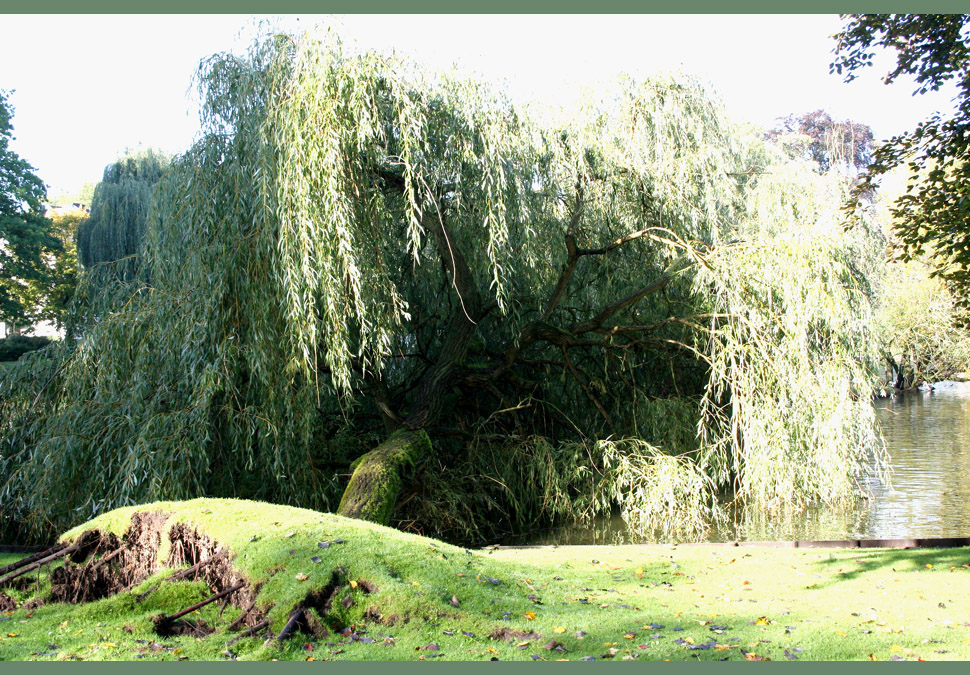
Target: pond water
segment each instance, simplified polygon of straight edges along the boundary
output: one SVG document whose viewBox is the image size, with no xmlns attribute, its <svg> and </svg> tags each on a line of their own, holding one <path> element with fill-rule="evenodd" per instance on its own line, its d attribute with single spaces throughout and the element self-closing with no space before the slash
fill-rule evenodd
<svg viewBox="0 0 970 675">
<path fill-rule="evenodd" d="M 757 541 L 955 537 L 970 536 L 970 387 L 955 386 L 944 391 L 911 393 L 874 402 L 888 448 L 891 474 L 888 482 L 874 478 L 869 481 L 870 498 L 847 510 L 813 509 L 788 517 L 767 518 L 758 514 L 748 514 L 743 523 L 726 525 L 709 533 L 708 541 Z M 630 534 L 619 516 L 600 518 L 586 528 L 572 527 L 534 533 L 525 541 L 513 542 L 536 544 L 602 544 L 645 543 L 640 539 Z"/>
</svg>

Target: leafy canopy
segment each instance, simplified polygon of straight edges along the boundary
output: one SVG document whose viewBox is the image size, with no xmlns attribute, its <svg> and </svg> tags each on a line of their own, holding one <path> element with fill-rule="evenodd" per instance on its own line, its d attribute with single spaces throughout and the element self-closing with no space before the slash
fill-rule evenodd
<svg viewBox="0 0 970 675">
<path fill-rule="evenodd" d="M 105 168 L 102 180 L 95 186 L 91 202 L 90 217 L 78 226 L 77 239 L 78 253 L 82 264 L 88 268 L 105 263 L 117 263 L 112 267 L 123 268 L 129 273 L 138 266 L 133 258 L 140 251 L 144 236 L 145 224 L 154 187 L 161 177 L 170 160 L 167 156 L 149 148 L 145 150 L 127 152 L 123 157 Z"/>
<path fill-rule="evenodd" d="M 827 171 L 837 165 L 845 164 L 855 169 L 865 169 L 869 164 L 873 148 L 874 132 L 866 125 L 849 120 L 837 121 L 822 109 L 799 115 L 793 114 L 778 120 L 777 125 L 766 134 L 766 138 L 775 141 L 783 140 L 785 136 L 794 135 L 803 141 L 801 145 L 791 144 L 792 156 L 802 156 L 817 162 L 821 171 Z"/>
<path fill-rule="evenodd" d="M 14 111 L 8 100 L 9 92 L 0 89 L 0 321 L 21 327 L 30 325 L 37 319 L 50 283 L 47 256 L 61 249 L 60 242 L 52 235 L 50 222 L 44 217 L 45 184 L 34 172 L 34 168 L 9 147 L 13 134 L 12 118 Z"/>
<path fill-rule="evenodd" d="M 955 107 L 951 114 L 936 113 L 909 132 L 894 137 L 875 151 L 872 164 L 855 192 L 855 206 L 863 204 L 862 196 L 870 192 L 882 177 L 897 166 L 907 166 L 911 176 L 906 193 L 898 199 L 892 211 L 902 260 L 911 260 L 927 254 L 935 260 L 935 274 L 959 288 L 959 300 L 964 304 L 970 302 L 970 197 L 970 166 L 966 161 L 970 140 L 970 37 L 967 30 L 970 15 L 958 14 L 880 15 L 846 15 L 843 30 L 837 35 L 836 57 L 830 69 L 850 81 L 857 77 L 861 69 L 871 66 L 877 49 L 888 49 L 896 54 L 896 66 L 882 79 L 888 84 L 905 75 L 915 78 L 914 95 L 938 90 L 951 81 L 956 87 Z"/>
</svg>

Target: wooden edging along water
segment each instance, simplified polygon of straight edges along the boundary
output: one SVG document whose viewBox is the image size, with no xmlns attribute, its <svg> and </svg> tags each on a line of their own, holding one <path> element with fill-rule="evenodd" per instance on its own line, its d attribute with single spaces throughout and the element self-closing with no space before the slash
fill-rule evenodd
<svg viewBox="0 0 970 675">
<path fill-rule="evenodd" d="M 899 549 L 946 548 L 970 546 L 970 537 L 945 537 L 941 538 L 858 539 L 849 540 L 789 541 L 745 541 L 723 542 L 705 542 L 670 544 L 655 544 L 651 543 L 614 545 L 557 545 L 489 546 L 487 550 L 579 548 L 586 546 L 610 546 L 618 548 L 633 546 L 689 546 L 734 547 L 796 548 L 817 549 L 861 549 L 876 548 Z"/>
</svg>

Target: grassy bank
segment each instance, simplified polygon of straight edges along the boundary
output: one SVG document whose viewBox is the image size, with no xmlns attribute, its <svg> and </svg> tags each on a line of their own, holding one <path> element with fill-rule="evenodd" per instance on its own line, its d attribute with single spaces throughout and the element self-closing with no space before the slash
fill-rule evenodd
<svg viewBox="0 0 970 675">
<path fill-rule="evenodd" d="M 295 607 L 307 607 L 318 635 L 297 633 L 279 643 L 262 633 L 225 646 L 240 633 L 228 629 L 243 609 L 214 602 L 185 617 L 215 630 L 206 636 L 156 634 L 153 617 L 177 612 L 212 594 L 203 581 L 158 582 L 173 571 L 164 569 L 128 590 L 94 602 L 32 604 L 31 599 L 48 595 L 52 586 L 46 573 L 2 590 L 20 605 L 0 614 L 0 660 L 230 659 L 465 660 L 611 659 L 734 660 L 970 660 L 970 550 L 816 550 L 695 546 L 563 547 L 556 549 L 471 551 L 362 522 L 304 510 L 248 502 L 197 500 L 139 508 L 168 513 L 165 532 L 176 522 L 231 551 L 233 572 L 259 592 L 254 597 L 272 635 L 279 635 Z M 131 521 L 132 508 L 113 512 L 64 535 L 63 541 L 73 541 L 87 528 L 123 535 Z M 157 559 L 167 560 L 167 538 L 163 536 Z M 332 600 L 324 609 L 320 589 Z M 1 567 L 17 556 L 0 556 Z"/>
</svg>

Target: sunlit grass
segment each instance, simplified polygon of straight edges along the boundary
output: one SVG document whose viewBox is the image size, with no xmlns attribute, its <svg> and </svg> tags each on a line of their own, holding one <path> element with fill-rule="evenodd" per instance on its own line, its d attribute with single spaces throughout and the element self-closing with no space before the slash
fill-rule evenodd
<svg viewBox="0 0 970 675">
<path fill-rule="evenodd" d="M 226 545 L 236 554 L 234 565 L 252 583 L 262 583 L 259 605 L 275 604 L 268 614 L 277 633 L 291 608 L 340 564 L 352 580 L 366 580 L 378 587 L 373 594 L 347 590 L 354 604 L 339 604 L 327 619 L 331 636 L 321 639 L 298 635 L 280 645 L 249 637 L 225 650 L 234 633 L 225 630 L 240 610 L 231 606 L 220 616 L 217 602 L 191 616 L 211 624 L 217 631 L 202 639 L 190 637 L 161 638 L 152 631 L 151 615 L 179 610 L 209 595 L 201 582 L 165 584 L 138 603 L 134 594 L 154 585 L 151 578 L 129 592 L 82 606 L 52 604 L 0 614 L 0 660 L 344 659 L 349 660 L 530 660 L 534 659 L 813 660 L 855 659 L 960 660 L 970 659 L 970 550 L 836 550 L 782 549 L 712 545 L 535 548 L 471 551 L 386 528 L 326 514 L 250 502 L 199 500 L 153 505 Z M 109 514 L 88 525 L 123 532 L 131 509 Z M 322 550 L 317 543 L 344 539 Z M 29 592 L 7 591 L 25 601 Z"/>
</svg>

